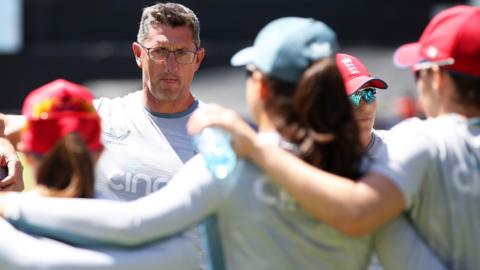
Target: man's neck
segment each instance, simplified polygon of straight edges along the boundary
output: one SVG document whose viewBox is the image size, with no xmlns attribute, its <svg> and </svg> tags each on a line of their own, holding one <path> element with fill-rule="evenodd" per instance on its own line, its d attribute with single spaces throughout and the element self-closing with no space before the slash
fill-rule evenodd
<svg viewBox="0 0 480 270">
<path fill-rule="evenodd" d="M 152 111 L 151 112 L 167 114 L 172 114 L 182 112 L 187 110 L 193 104 L 195 99 L 191 93 L 184 98 L 173 100 L 158 100 L 152 97 L 147 97 L 148 94 L 144 95 L 144 104 L 148 110 Z"/>
</svg>

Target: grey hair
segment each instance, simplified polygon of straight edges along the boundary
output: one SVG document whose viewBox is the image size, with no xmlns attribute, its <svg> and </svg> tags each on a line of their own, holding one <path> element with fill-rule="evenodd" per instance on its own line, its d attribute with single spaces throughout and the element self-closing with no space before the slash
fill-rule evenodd
<svg viewBox="0 0 480 270">
<path fill-rule="evenodd" d="M 144 8 L 143 11 L 137 36 L 137 42 L 143 43 L 147 37 L 151 25 L 158 23 L 174 27 L 185 26 L 189 27 L 192 33 L 192 38 L 197 49 L 201 46 L 200 38 L 200 26 L 198 18 L 193 11 L 183 5 L 176 3 L 158 3 L 154 5 Z"/>
</svg>

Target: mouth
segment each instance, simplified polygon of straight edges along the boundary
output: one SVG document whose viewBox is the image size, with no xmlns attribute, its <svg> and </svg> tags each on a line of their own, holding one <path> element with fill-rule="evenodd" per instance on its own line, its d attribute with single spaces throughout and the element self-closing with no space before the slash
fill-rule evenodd
<svg viewBox="0 0 480 270">
<path fill-rule="evenodd" d="M 167 77 L 165 78 L 161 78 L 160 81 L 167 84 L 174 84 L 178 82 L 178 79 L 176 78 L 171 78 Z"/>
<path fill-rule="evenodd" d="M 371 120 L 371 118 L 367 117 L 361 117 L 363 118 L 358 118 L 357 121 L 362 122 L 370 122 Z"/>
</svg>

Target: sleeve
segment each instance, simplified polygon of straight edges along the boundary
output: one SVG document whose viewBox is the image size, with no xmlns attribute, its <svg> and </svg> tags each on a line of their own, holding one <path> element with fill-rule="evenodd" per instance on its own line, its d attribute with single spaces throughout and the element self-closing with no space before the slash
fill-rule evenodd
<svg viewBox="0 0 480 270">
<path fill-rule="evenodd" d="M 10 222 L 24 230 L 78 244 L 107 243 L 128 246 L 136 245 L 152 241 L 184 230 L 197 223 L 217 210 L 223 197 L 224 181 L 215 181 L 204 165 L 203 159 L 197 155 L 188 162 L 174 177 L 167 186 L 158 191 L 140 199 L 131 202 L 85 199 L 70 199 L 31 197 L 18 195 L 4 203 L 5 211 L 5 216 Z"/>
<path fill-rule="evenodd" d="M 447 269 L 433 252 L 429 248 L 411 224 L 410 225 L 402 215 L 384 226 L 377 231 L 374 236 L 374 243 L 376 251 L 381 262 L 385 269 L 394 270 L 401 270 L 405 269 L 416 270 L 431 269 L 440 270 Z"/>
<path fill-rule="evenodd" d="M 431 156 L 431 140 L 422 130 L 424 122 L 418 119 L 411 119 L 399 124 L 390 130 L 384 141 L 382 157 L 375 159 L 371 167 L 371 171 L 379 173 L 387 177 L 401 190 L 406 202 L 406 209 L 410 208 L 413 198 L 418 192 L 427 173 L 430 166 Z"/>
<path fill-rule="evenodd" d="M 184 251 L 189 246 L 181 246 L 186 241 L 179 241 L 175 238 L 136 249 L 122 249 L 100 248 L 90 249 L 71 246 L 51 239 L 36 237 L 17 230 L 3 219 L 0 219 L 0 230 L 2 233 L 2 239 L 0 242 L 0 265 L 2 269 L 17 270 L 33 270 L 37 269 L 46 270 L 62 270 L 66 269 L 73 270 L 93 269 L 102 270 L 112 269 L 121 270 L 128 270 L 132 269 L 141 270 L 166 269 L 194 269 L 198 266 L 194 258 L 185 258 L 180 251 Z"/>
</svg>

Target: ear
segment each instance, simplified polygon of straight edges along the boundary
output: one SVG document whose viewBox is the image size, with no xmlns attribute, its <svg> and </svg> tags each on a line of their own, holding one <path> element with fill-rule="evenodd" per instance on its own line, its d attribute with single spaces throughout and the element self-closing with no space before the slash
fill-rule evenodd
<svg viewBox="0 0 480 270">
<path fill-rule="evenodd" d="M 264 77 L 264 76 L 261 72 L 257 71 L 254 71 L 252 75 L 252 79 L 256 82 L 257 85 L 259 98 L 263 101 L 267 100 L 271 95 L 271 91 L 265 82 Z"/>
<path fill-rule="evenodd" d="M 201 64 L 205 56 L 205 49 L 203 48 L 199 48 L 196 54 L 195 62 L 194 62 L 196 66 L 195 67 L 195 71 L 197 71 L 200 67 Z"/>
<path fill-rule="evenodd" d="M 141 45 L 136 42 L 133 42 L 132 45 L 132 49 L 135 59 L 136 63 L 139 68 L 142 68 L 142 63 L 141 56 L 143 48 L 142 49 Z"/>
<path fill-rule="evenodd" d="M 431 68 L 432 76 L 432 80 L 431 84 L 432 88 L 436 93 L 438 95 L 444 95 L 444 90 L 447 82 L 447 78 L 446 74 L 442 71 L 440 67 L 436 65 L 435 65 Z"/>
</svg>

